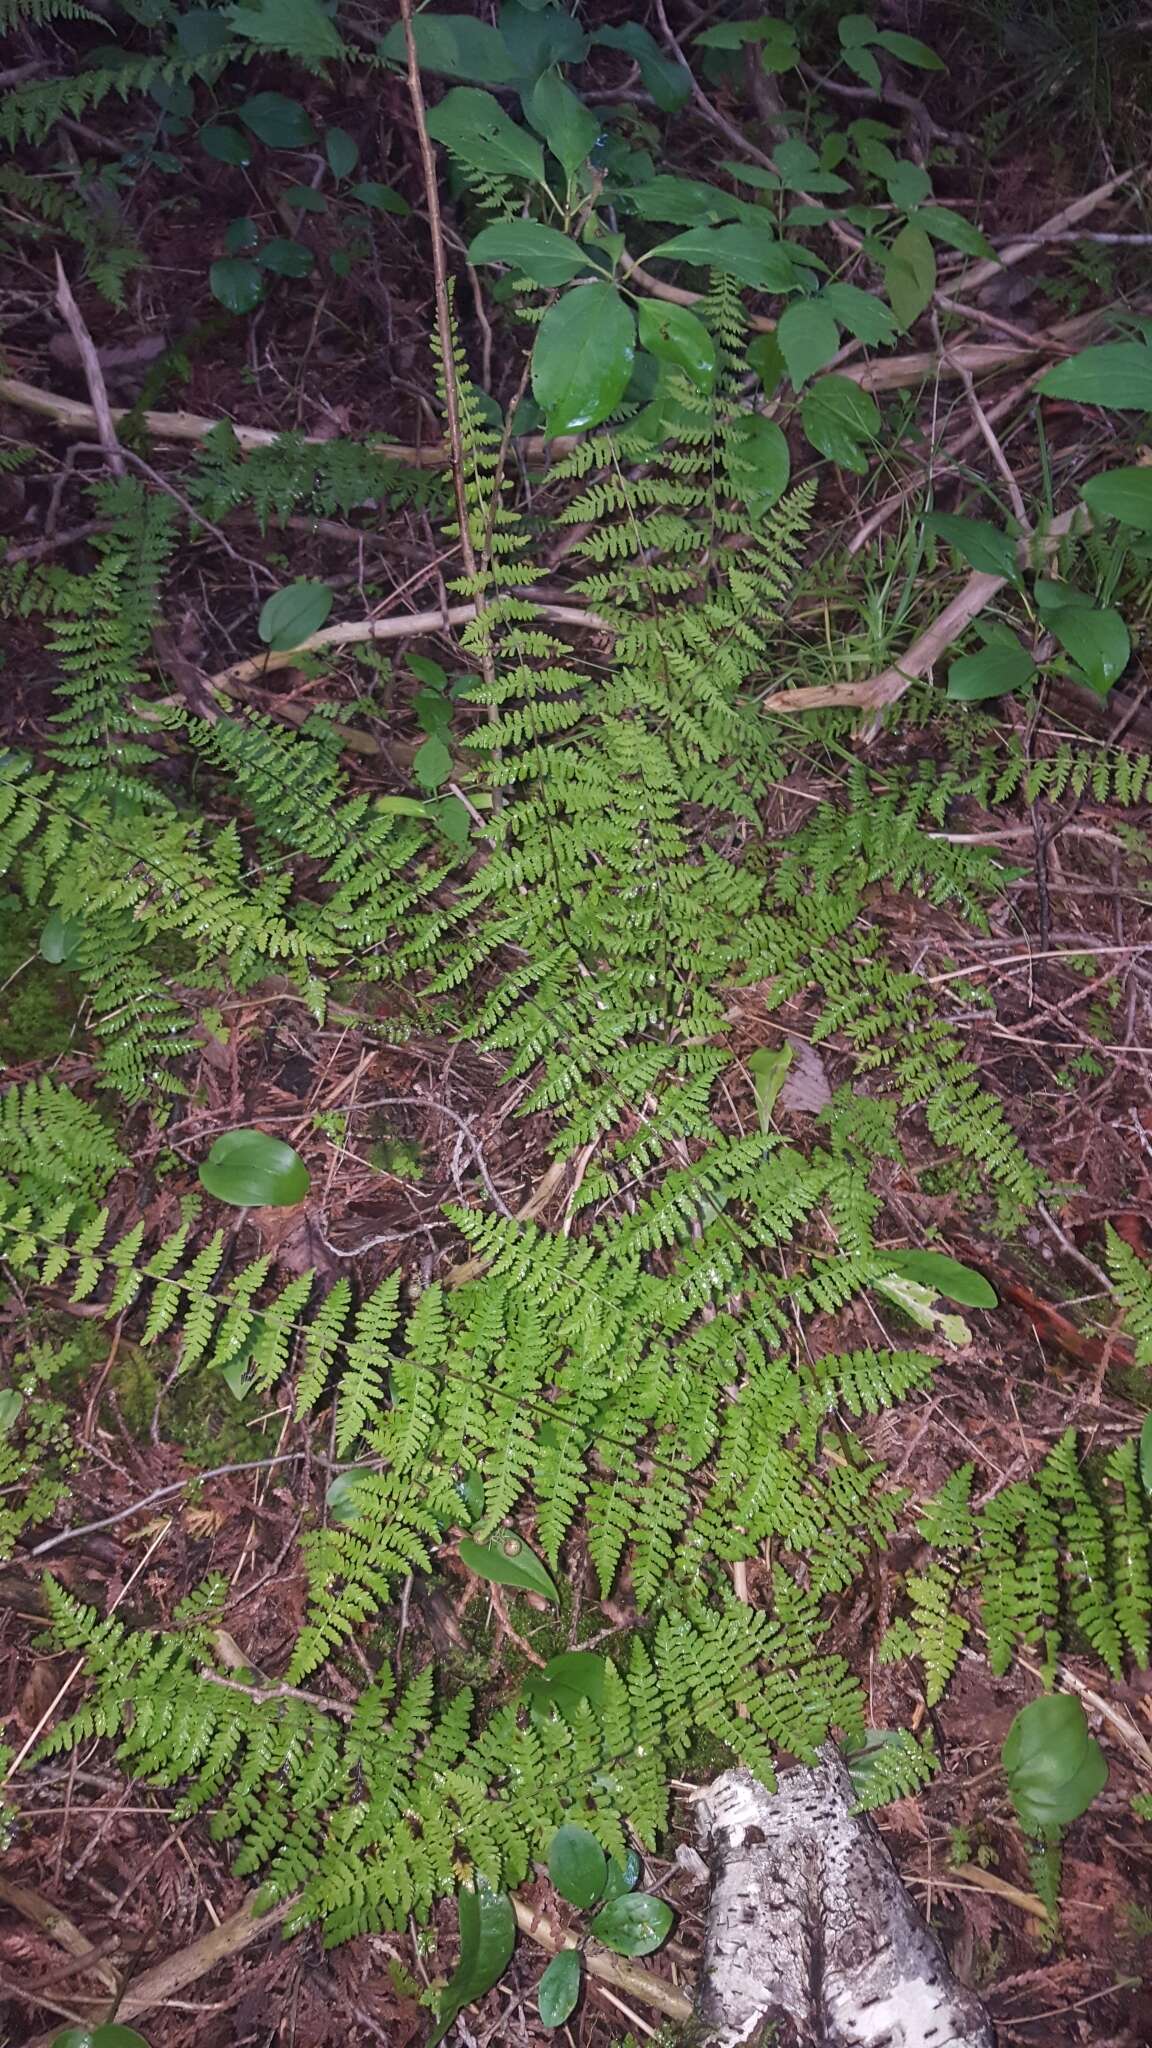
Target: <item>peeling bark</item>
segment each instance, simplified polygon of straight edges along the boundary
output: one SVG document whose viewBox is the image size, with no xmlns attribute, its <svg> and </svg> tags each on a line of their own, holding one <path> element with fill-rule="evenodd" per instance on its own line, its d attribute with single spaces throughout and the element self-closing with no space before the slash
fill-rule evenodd
<svg viewBox="0 0 1152 2048">
<path fill-rule="evenodd" d="M 774 1794 L 744 1770 L 726 1773 L 698 1795 L 698 1829 L 714 1878 L 696 2010 L 716 2048 L 752 2048 L 770 2022 L 792 2021 L 801 2040 L 818 2048 L 994 2048 L 991 2027 L 981 2002 L 954 1978 L 940 1947 L 907 1896 L 891 1856 L 868 1818 L 854 1814 L 852 1781 L 838 1753 L 828 1748 L 817 1765 L 783 1772 Z"/>
</svg>

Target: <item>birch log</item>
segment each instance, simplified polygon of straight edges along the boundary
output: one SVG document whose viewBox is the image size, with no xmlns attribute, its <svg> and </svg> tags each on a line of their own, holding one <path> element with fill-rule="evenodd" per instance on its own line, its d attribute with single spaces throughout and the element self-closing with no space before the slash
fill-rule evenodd
<svg viewBox="0 0 1152 2048">
<path fill-rule="evenodd" d="M 769 2024 L 791 2020 L 801 2041 L 816 2048 L 993 2048 L 993 2033 L 981 2002 L 954 1978 L 938 1942 L 914 1909 L 881 1837 L 866 1816 L 855 1815 L 853 1783 L 837 1751 L 828 1749 L 817 1765 L 783 1772 L 774 1794 L 743 1769 L 725 1773 L 697 1795 L 698 1828 L 714 1879 L 696 2011 L 714 2048 L 752 2048 Z"/>
</svg>

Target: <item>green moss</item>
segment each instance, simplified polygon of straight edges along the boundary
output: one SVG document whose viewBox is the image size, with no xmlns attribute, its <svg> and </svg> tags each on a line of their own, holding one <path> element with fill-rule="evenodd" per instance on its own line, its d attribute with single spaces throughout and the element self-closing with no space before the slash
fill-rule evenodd
<svg viewBox="0 0 1152 2048">
<path fill-rule="evenodd" d="M 0 982 L 9 982 L 0 1011 L 0 1062 L 14 1066 L 31 1059 L 42 1061 L 67 1049 L 73 1034 L 75 1009 L 71 977 L 62 969 L 46 965 L 38 955 L 39 936 L 46 917 L 42 911 L 29 911 L 15 895 L 0 895 Z"/>
<path fill-rule="evenodd" d="M 167 1354 L 154 1354 L 129 1345 L 119 1357 L 108 1384 L 124 1424 L 135 1438 L 149 1438 L 158 1396 L 161 1402 L 159 1424 L 163 1439 L 178 1446 L 190 1464 L 206 1468 L 263 1455 L 263 1438 L 251 1426 L 267 1400 L 251 1394 L 238 1402 L 218 1374 L 196 1371 L 177 1378 L 161 1393 L 171 1362 Z M 110 1427 L 115 1421 L 114 1411 L 106 1418 Z"/>
</svg>

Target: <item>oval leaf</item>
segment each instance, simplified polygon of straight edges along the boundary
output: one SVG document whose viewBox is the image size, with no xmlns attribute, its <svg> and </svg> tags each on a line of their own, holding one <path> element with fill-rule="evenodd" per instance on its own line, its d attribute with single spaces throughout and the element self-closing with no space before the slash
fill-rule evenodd
<svg viewBox="0 0 1152 2048">
<path fill-rule="evenodd" d="M 467 15 L 414 12 L 412 28 L 420 68 L 446 76 L 497 85 L 512 83 L 517 70 L 503 36 L 492 27 Z M 403 23 L 397 21 L 377 46 L 380 57 L 403 66 L 406 61 L 406 42 Z"/>
<path fill-rule="evenodd" d="M 301 103 L 274 92 L 263 92 L 242 103 L 237 112 L 238 117 L 251 132 L 271 148 L 297 149 L 307 147 L 314 141 L 314 132 L 310 118 Z"/>
<path fill-rule="evenodd" d="M 469 167 L 500 176 L 511 176 L 544 183 L 543 151 L 537 139 L 511 121 L 493 95 L 468 87 L 453 88 L 426 116 L 429 133 Z"/>
<path fill-rule="evenodd" d="M 803 281 L 797 267 L 796 252 L 809 262 L 808 251 L 796 251 L 776 239 L 766 222 L 764 227 L 738 224 L 694 227 L 647 253 L 645 265 L 656 257 L 688 263 L 701 268 L 716 269 L 748 285 L 773 292 L 785 292 L 799 289 Z"/>
<path fill-rule="evenodd" d="M 1000 576 L 1013 583 L 1019 579 L 1015 545 L 1009 535 L 985 520 L 945 514 L 934 514 L 924 520 L 925 531 L 935 534 L 946 541 L 974 568 L 984 573 Z"/>
<path fill-rule="evenodd" d="M 867 471 L 867 459 L 864 444 L 876 434 L 881 424 L 880 411 L 873 397 L 848 378 L 834 373 L 818 379 L 805 394 L 801 406 L 801 421 L 805 435 L 815 448 L 839 465 L 859 475 Z"/>
<path fill-rule="evenodd" d="M 523 1687 L 537 1713 L 551 1714 L 555 1710 L 567 1720 L 578 1712 L 581 1702 L 587 1701 L 594 1707 L 600 1707 L 604 1693 L 606 1660 L 593 1652 L 564 1652 L 549 1660 L 542 1670 L 529 1672 Z"/>
<path fill-rule="evenodd" d="M 613 1859 L 609 1860 L 603 1896 L 606 1903 L 614 1900 L 634 1891 L 642 1876 L 642 1862 L 636 1851 L 628 1850 L 623 1866 Z"/>
<path fill-rule="evenodd" d="M 231 166 L 241 167 L 251 163 L 252 146 L 240 130 L 225 123 L 210 123 L 201 129 L 198 138 L 202 148 L 214 159 Z"/>
<path fill-rule="evenodd" d="M 309 275 L 314 265 L 314 256 L 311 250 L 299 242 L 286 237 L 275 237 L 259 251 L 256 260 L 260 267 L 277 275 L 298 279 Z"/>
<path fill-rule="evenodd" d="M 442 1994 L 437 2023 L 426 2048 L 437 2048 L 461 2011 L 499 1981 L 510 1961 L 515 1942 L 516 1928 L 515 1911 L 507 1894 L 495 1891 L 479 1876 L 474 1886 L 465 1885 L 458 1895 L 459 1953 L 458 1967 Z"/>
<path fill-rule="evenodd" d="M 672 362 L 686 373 L 696 387 L 706 394 L 714 388 L 717 368 L 715 343 L 704 323 L 688 309 L 645 298 L 638 307 L 638 334 L 640 345 L 658 359 Z"/>
<path fill-rule="evenodd" d="M 11 1431 L 19 1417 L 23 1407 L 23 1398 L 20 1393 L 13 1389 L 0 1390 L 0 1439 L 5 1438 Z"/>
<path fill-rule="evenodd" d="M 350 1471 L 336 1475 L 327 1489 L 325 1498 L 331 1522 L 338 1527 L 352 1527 L 363 1518 L 364 1506 L 362 1490 L 364 1475 L 358 1472 Z"/>
<path fill-rule="evenodd" d="M 538 1989 L 538 2009 L 541 2023 L 552 2030 L 562 2026 L 572 2014 L 579 1999 L 582 1977 L 582 1961 L 577 1949 L 564 1949 L 553 1957 L 540 1981 Z"/>
<path fill-rule="evenodd" d="M 1152 410 L 1152 349 L 1139 341 L 1112 343 L 1091 347 L 1050 369 L 1039 382 L 1038 389 L 1044 395 L 1112 409 L 1143 411 Z"/>
<path fill-rule="evenodd" d="M 645 1893 L 630 1893 L 611 1901 L 597 1913 L 591 1924 L 591 1932 L 601 1944 L 616 1953 L 627 1956 L 647 1955 L 659 1948 L 670 1932 L 674 1918 L 672 1910 L 666 1903 Z"/>
<path fill-rule="evenodd" d="M 562 286 L 590 267 L 585 253 L 575 241 L 553 228 L 525 219 L 494 223 L 474 238 L 469 251 L 473 263 L 495 262 L 511 265 L 519 273 L 544 287 Z"/>
<path fill-rule="evenodd" d="M 909 1251 L 886 1255 L 892 1271 L 931 1289 L 936 1295 L 968 1307 L 995 1308 L 998 1304 L 997 1294 L 982 1274 L 944 1254 L 932 1251 Z"/>
<path fill-rule="evenodd" d="M 52 965 L 66 964 L 77 952 L 82 940 L 84 927 L 82 919 L 75 916 L 66 916 L 60 909 L 54 909 L 50 914 L 41 932 L 38 950 L 42 959 Z"/>
<path fill-rule="evenodd" d="M 1015 1717 L 1002 1747 L 1001 1763 L 1011 1782 L 1022 1772 L 1048 1778 L 1051 1783 L 1058 1784 L 1073 1776 L 1083 1763 L 1090 1735 L 1086 1714 L 1080 1702 L 1068 1694 L 1059 1693 L 1044 1696 L 1028 1704 Z"/>
<path fill-rule="evenodd" d="M 305 1198 L 311 1182 L 307 1167 L 296 1152 L 285 1142 L 256 1129 L 238 1129 L 219 1136 L 199 1170 L 199 1180 L 210 1195 L 235 1206 L 292 1206 Z"/>
<path fill-rule="evenodd" d="M 229 311 L 240 314 L 250 312 L 260 303 L 264 290 L 264 280 L 258 265 L 248 258 L 234 256 L 219 259 L 212 264 L 209 271 L 209 286 L 214 298 Z"/>
<path fill-rule="evenodd" d="M 776 329 L 776 337 L 794 388 L 798 390 L 817 371 L 823 368 L 836 354 L 839 344 L 839 331 L 836 319 L 826 306 L 816 301 L 804 300 L 787 307 L 782 314 Z"/>
<path fill-rule="evenodd" d="M 115 2022 L 109 2022 L 90 2028 L 82 2026 L 66 2028 L 54 2037 L 50 2048 L 149 2048 L 149 2044 L 136 2030 Z"/>
<path fill-rule="evenodd" d="M 635 353 L 633 316 L 618 292 L 607 283 L 595 283 L 572 288 L 548 310 L 540 327 L 532 353 L 532 392 L 546 416 L 546 432 L 550 437 L 599 425 L 617 408 L 627 386 Z"/>
<path fill-rule="evenodd" d="M 318 581 L 300 580 L 273 594 L 262 607 L 258 623 L 259 638 L 274 652 L 294 650 L 323 626 L 332 608 L 334 594 L 328 586 Z"/>
<path fill-rule="evenodd" d="M 358 161 L 359 145 L 351 134 L 340 126 L 326 128 L 324 139 L 325 154 L 334 177 L 341 179 L 349 176 Z"/>
<path fill-rule="evenodd" d="M 484 1545 L 470 1538 L 463 1538 L 458 1546 L 458 1554 L 468 1569 L 490 1582 L 537 1594 L 558 1605 L 559 1596 L 552 1579 L 536 1555 L 515 1535 L 507 1533 Z"/>
<path fill-rule="evenodd" d="M 1116 519 L 1141 532 L 1152 533 L 1152 466 L 1134 466 L 1108 471 L 1085 481 L 1081 487 L 1082 495 L 1096 519 Z"/>
<path fill-rule="evenodd" d="M 575 93 L 562 81 L 554 70 L 548 70 L 522 99 L 524 113 L 534 129 L 541 135 L 570 178 L 586 160 L 599 139 L 601 123 Z"/>
<path fill-rule="evenodd" d="M 572 1904 L 581 1909 L 588 1909 L 602 1896 L 607 1876 L 607 1858 L 601 1845 L 589 1831 L 577 1825 L 568 1824 L 559 1828 L 553 1837 L 548 1852 L 548 1867 L 550 1880 L 557 1891 Z"/>
<path fill-rule="evenodd" d="M 1090 685 L 1101 695 L 1106 694 L 1125 668 L 1131 653 L 1131 641 L 1125 621 L 1119 612 L 1112 608 L 1072 606 L 1052 611 L 1047 622 L 1060 645 L 1083 670 Z"/>
<path fill-rule="evenodd" d="M 1023 1825 L 1034 1832 L 1068 1825 L 1082 1816 L 1107 1783 L 1109 1772 L 1104 1752 L 1094 1738 L 1090 1737 L 1084 1762 L 1073 1776 L 1057 1787 L 1030 1787 L 1025 1781 L 1013 1788 L 1014 1802 Z"/>
<path fill-rule="evenodd" d="M 922 228 L 907 225 L 884 254 L 883 263 L 889 298 L 896 321 L 901 329 L 909 328 L 930 303 L 936 287 L 936 260 L 931 240 Z"/>
<path fill-rule="evenodd" d="M 753 524 L 780 498 L 787 487 L 790 473 L 790 454 L 786 438 L 776 422 L 755 414 L 746 414 L 733 421 L 726 449 L 732 488 L 743 501 Z"/>
<path fill-rule="evenodd" d="M 947 697 L 954 701 L 980 701 L 1014 692 L 1026 686 L 1036 672 L 1035 665 L 1029 652 L 1018 643 L 995 642 L 986 646 L 977 653 L 957 660 L 949 670 Z"/>
</svg>

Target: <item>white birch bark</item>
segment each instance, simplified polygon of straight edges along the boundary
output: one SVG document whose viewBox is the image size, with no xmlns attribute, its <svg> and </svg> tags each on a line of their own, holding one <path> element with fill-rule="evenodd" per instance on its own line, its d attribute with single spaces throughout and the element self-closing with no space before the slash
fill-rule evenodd
<svg viewBox="0 0 1152 2048">
<path fill-rule="evenodd" d="M 852 1780 L 837 1751 L 828 1748 L 817 1765 L 782 1772 L 774 1794 L 743 1769 L 726 1773 L 698 1794 L 698 1829 L 714 1880 L 696 2009 L 714 2048 L 752 2048 L 769 2022 L 790 2019 L 802 2041 L 816 2048 L 994 2048 L 991 2027 L 981 2002 L 953 1976 L 939 1944 L 915 1910 L 883 1841 L 866 1816 L 855 1816 Z"/>
</svg>

